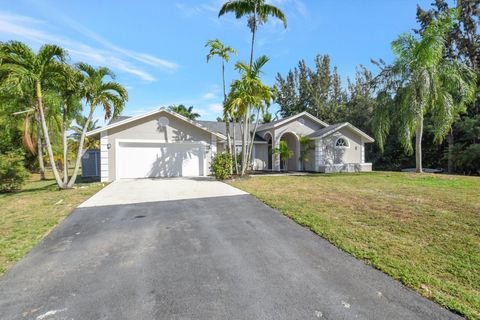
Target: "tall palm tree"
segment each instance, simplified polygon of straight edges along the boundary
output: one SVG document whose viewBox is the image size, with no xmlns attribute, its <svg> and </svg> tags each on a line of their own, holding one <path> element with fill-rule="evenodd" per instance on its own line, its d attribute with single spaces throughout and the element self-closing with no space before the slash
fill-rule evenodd
<svg viewBox="0 0 480 320">
<path fill-rule="evenodd" d="M 187 107 L 189 108 L 186 107 L 182 104 L 178 105 L 172 105 L 168 107 L 168 111 L 169 110 L 184 116 L 185 117 L 192 120 L 195 120 L 200 117 L 200 114 L 193 112 L 193 106 Z"/>
<path fill-rule="evenodd" d="M 83 76 L 78 70 L 68 65 L 63 65 L 62 72 L 55 83 L 56 89 L 60 97 L 62 120 L 62 129 L 63 161 L 63 179 L 64 187 L 66 187 L 68 180 L 68 138 L 67 133 L 70 127 L 72 120 L 78 116 L 82 109 L 81 101 L 82 97 L 82 86 Z"/>
<path fill-rule="evenodd" d="M 116 81 L 105 81 L 106 76 L 115 79 L 114 73 L 109 69 L 105 67 L 101 67 L 95 68 L 85 63 L 80 63 L 76 66 L 83 76 L 82 90 L 82 95 L 90 108 L 87 119 L 80 137 L 75 166 L 72 176 L 66 186 L 70 188 L 74 185 L 78 172 L 81 160 L 82 152 L 84 145 L 85 136 L 94 113 L 97 107 L 101 105 L 103 108 L 105 119 L 109 119 L 113 116 L 119 115 L 123 109 L 128 98 L 128 93 L 126 89 Z"/>
<path fill-rule="evenodd" d="M 285 14 L 280 9 L 275 6 L 265 3 L 265 0 L 230 0 L 224 3 L 219 12 L 218 17 L 220 17 L 229 12 L 234 13 L 236 18 L 239 19 L 245 16 L 248 16 L 248 26 L 252 34 L 251 43 L 249 67 L 252 68 L 254 61 L 254 49 L 256 33 L 259 26 L 267 22 L 270 16 L 274 17 L 282 21 L 285 29 L 287 26 L 287 20 Z M 247 110 L 243 115 L 243 135 L 250 132 L 249 126 L 250 120 L 250 106 L 247 106 Z M 242 140 L 242 162 L 243 162 L 243 156 L 246 155 L 244 144 Z M 242 175 L 243 173 L 247 163 L 242 163 Z"/>
<path fill-rule="evenodd" d="M 393 65 L 384 69 L 378 79 L 383 88 L 384 96 L 394 95 L 393 103 L 388 103 L 377 109 L 373 121 L 375 135 L 381 149 L 389 132 L 392 120 L 399 123 L 399 139 L 407 153 L 413 153 L 412 140 L 415 135 L 416 172 L 422 173 L 422 141 L 424 117 L 428 113 L 432 118 L 435 142 L 440 143 L 448 133 L 457 114 L 465 110 L 465 104 L 474 100 L 476 88 L 476 77 L 474 71 L 469 67 L 461 62 L 444 59 L 444 54 L 447 33 L 453 27 L 456 16 L 456 11 L 450 11 L 432 22 L 418 40 L 410 34 L 404 34 L 391 44 L 396 57 Z"/>
<path fill-rule="evenodd" d="M 219 12 L 218 16 L 220 17 L 225 14 L 230 12 L 234 13 L 237 19 L 248 16 L 248 26 L 252 33 L 250 56 L 250 65 L 253 65 L 254 55 L 254 46 L 256 33 L 259 25 L 267 22 L 269 16 L 277 18 L 282 21 L 285 28 L 287 27 L 287 21 L 283 12 L 278 8 L 272 5 L 265 3 L 265 0 L 230 0 L 223 4 L 223 5 Z"/>
<path fill-rule="evenodd" d="M 0 52 L 0 73 L 5 74 L 5 81 L 14 85 L 27 85 L 33 89 L 36 100 L 36 107 L 38 111 L 46 147 L 49 158 L 57 184 L 61 187 L 62 181 L 56 166 L 44 109 L 44 86 L 61 72 L 61 66 L 67 55 L 65 50 L 55 45 L 43 45 L 36 55 L 30 47 L 18 41 L 12 41 L 2 44 Z"/>
<path fill-rule="evenodd" d="M 225 107 L 227 97 L 225 77 L 225 62 L 229 63 L 228 62 L 231 54 L 238 55 L 237 50 L 231 47 L 225 46 L 220 40 L 217 39 L 213 40 L 209 40 L 205 46 L 211 48 L 207 56 L 207 63 L 215 56 L 220 57 L 222 62 L 222 79 L 224 99 L 223 101 L 224 111 L 224 121 L 226 122 L 227 150 L 230 154 L 231 150 L 235 150 L 235 135 L 234 138 L 234 145 L 232 149 L 231 145 L 230 130 L 230 125 L 231 115 L 226 112 Z"/>
<path fill-rule="evenodd" d="M 244 63 L 238 62 L 235 67 L 241 74 L 241 79 L 233 82 L 231 86 L 231 90 L 228 98 L 227 109 L 231 112 L 243 117 L 244 121 L 250 121 L 250 119 L 245 120 L 245 115 L 249 113 L 250 107 L 253 107 L 256 111 L 256 123 L 250 137 L 250 131 L 247 124 L 242 133 L 242 153 L 241 174 L 244 175 L 247 169 L 251 156 L 253 148 L 253 142 L 258 124 L 259 120 L 259 115 L 264 112 L 266 106 L 269 106 L 273 97 L 273 92 L 271 88 L 263 83 L 260 78 L 262 68 L 269 60 L 267 56 L 262 56 L 253 63 L 252 67 Z"/>
</svg>

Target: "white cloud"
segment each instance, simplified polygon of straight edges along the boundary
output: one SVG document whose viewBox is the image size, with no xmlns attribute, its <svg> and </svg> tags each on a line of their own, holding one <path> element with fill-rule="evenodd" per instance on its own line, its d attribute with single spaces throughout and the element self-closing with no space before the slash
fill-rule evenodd
<svg viewBox="0 0 480 320">
<path fill-rule="evenodd" d="M 202 97 L 203 99 L 210 100 L 216 98 L 216 94 L 212 92 L 209 92 L 205 93 Z"/>
<path fill-rule="evenodd" d="M 27 16 L 23 16 L 0 11 L 0 34 L 9 39 L 13 38 L 28 41 L 38 45 L 46 43 L 54 43 L 67 49 L 73 58 L 97 65 L 105 65 L 113 69 L 119 70 L 137 77 L 145 81 L 154 81 L 155 77 L 150 73 L 142 69 L 142 67 L 135 65 L 132 60 L 138 63 L 155 67 L 168 72 L 173 72 L 178 68 L 178 64 L 144 53 L 140 53 L 128 50 L 114 45 L 91 30 L 64 16 L 61 17 L 69 27 L 82 34 L 99 43 L 104 48 L 95 48 L 89 45 L 42 30 L 45 26 L 44 22 Z"/>
<path fill-rule="evenodd" d="M 222 112 L 223 110 L 223 104 L 219 103 L 216 103 L 208 105 L 208 109 L 213 112 Z"/>
</svg>

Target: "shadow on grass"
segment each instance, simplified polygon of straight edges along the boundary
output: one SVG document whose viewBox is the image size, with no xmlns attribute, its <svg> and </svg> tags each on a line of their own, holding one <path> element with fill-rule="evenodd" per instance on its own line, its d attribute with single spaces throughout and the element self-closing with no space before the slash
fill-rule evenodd
<svg viewBox="0 0 480 320">
<path fill-rule="evenodd" d="M 44 191 L 54 191 L 73 190 L 71 189 L 60 189 L 57 184 L 55 179 L 51 178 L 48 178 L 44 180 L 31 180 L 27 182 L 23 189 L 17 190 L 16 191 L 0 193 L 0 195 L 4 197 L 8 197 L 25 194 L 36 193 Z M 80 176 L 77 176 L 74 186 L 94 184 L 100 181 L 96 179 L 84 179 Z"/>
</svg>

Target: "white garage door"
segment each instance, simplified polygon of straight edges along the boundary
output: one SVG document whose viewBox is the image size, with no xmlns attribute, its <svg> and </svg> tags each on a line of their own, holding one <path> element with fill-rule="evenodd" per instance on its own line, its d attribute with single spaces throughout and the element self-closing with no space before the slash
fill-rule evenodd
<svg viewBox="0 0 480 320">
<path fill-rule="evenodd" d="M 205 153 L 204 146 L 200 144 L 186 143 L 166 143 L 120 142 L 116 154 L 116 179 L 127 178 L 174 177 L 179 176 L 191 177 L 204 175 Z"/>
</svg>

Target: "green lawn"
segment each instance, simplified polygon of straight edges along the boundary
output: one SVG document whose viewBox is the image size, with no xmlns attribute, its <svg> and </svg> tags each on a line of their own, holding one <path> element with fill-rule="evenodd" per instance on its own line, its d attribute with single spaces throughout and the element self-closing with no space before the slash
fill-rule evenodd
<svg viewBox="0 0 480 320">
<path fill-rule="evenodd" d="M 14 193 L 0 194 L 0 275 L 29 252 L 34 245 L 38 243 L 41 239 L 77 206 L 97 192 L 104 186 L 100 183 L 78 184 L 75 189 L 59 191 L 54 180 L 39 181 L 36 174 L 31 179 L 21 191 Z"/>
<path fill-rule="evenodd" d="M 471 319 L 480 319 L 480 178 L 439 175 L 373 172 L 375 173 L 264 177 L 258 177 L 232 182 L 232 185 L 251 193 L 270 206 L 320 235 L 338 247 L 365 261 L 438 303 Z"/>
</svg>

